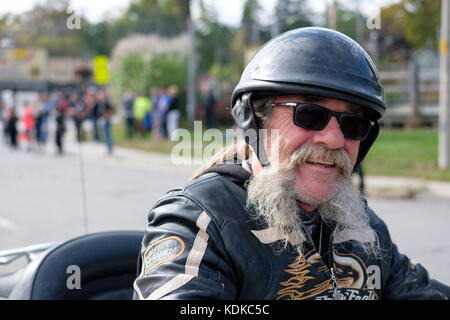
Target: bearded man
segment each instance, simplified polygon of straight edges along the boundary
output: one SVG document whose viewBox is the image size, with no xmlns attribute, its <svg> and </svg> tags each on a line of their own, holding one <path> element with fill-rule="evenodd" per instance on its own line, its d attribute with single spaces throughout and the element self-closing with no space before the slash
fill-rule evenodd
<svg viewBox="0 0 450 320">
<path fill-rule="evenodd" d="M 134 285 L 136 299 L 362 299 L 449 299 L 450 288 L 429 277 L 427 271 L 419 264 L 414 265 L 391 241 L 387 227 L 368 206 L 367 202 L 351 184 L 351 176 L 366 155 L 378 135 L 379 129 L 378 121 L 386 110 L 383 91 L 376 68 L 369 56 L 355 41 L 336 31 L 320 28 L 300 28 L 283 34 L 271 40 L 257 52 L 246 67 L 232 97 L 232 113 L 237 125 L 243 131 L 244 139 L 224 149 L 194 175 L 192 181 L 182 188 L 171 190 L 153 206 L 148 217 L 149 222 L 142 244 L 140 273 Z"/>
</svg>

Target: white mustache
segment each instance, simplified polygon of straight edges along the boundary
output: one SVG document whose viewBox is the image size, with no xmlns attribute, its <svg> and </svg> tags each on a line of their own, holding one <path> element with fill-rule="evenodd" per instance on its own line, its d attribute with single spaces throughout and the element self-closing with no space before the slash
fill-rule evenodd
<svg viewBox="0 0 450 320">
<path fill-rule="evenodd" d="M 281 167 L 281 168 L 285 167 L 286 169 L 290 170 L 302 163 L 307 162 L 317 162 L 326 164 L 335 165 L 339 168 L 344 176 L 347 177 L 351 175 L 353 169 L 353 165 L 351 160 L 348 154 L 344 150 L 340 149 L 327 149 L 326 147 L 318 145 L 302 145 L 293 152 L 289 158 Z"/>
</svg>

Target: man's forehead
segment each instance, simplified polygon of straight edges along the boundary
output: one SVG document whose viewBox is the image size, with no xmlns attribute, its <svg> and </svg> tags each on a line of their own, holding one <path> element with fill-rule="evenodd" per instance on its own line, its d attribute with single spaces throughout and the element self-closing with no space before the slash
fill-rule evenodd
<svg viewBox="0 0 450 320">
<path fill-rule="evenodd" d="M 319 96 L 309 95 L 285 95 L 281 96 L 277 96 L 273 98 L 275 103 L 280 102 L 301 102 L 319 104 L 324 104 L 334 100 L 343 102 L 348 110 L 348 112 L 356 113 L 360 113 L 363 111 L 359 105 L 349 102 L 341 100 L 336 100 L 336 99 Z"/>
</svg>

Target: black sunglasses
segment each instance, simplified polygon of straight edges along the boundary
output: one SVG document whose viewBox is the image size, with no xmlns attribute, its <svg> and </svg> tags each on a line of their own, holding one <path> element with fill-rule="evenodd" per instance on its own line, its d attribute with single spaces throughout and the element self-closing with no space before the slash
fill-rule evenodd
<svg viewBox="0 0 450 320">
<path fill-rule="evenodd" d="M 294 124 L 305 129 L 317 131 L 323 130 L 328 124 L 332 116 L 335 116 L 339 124 L 341 130 L 345 138 L 355 140 L 364 141 L 367 137 L 374 122 L 362 116 L 351 113 L 344 113 L 332 111 L 328 109 L 318 105 L 307 103 L 282 102 L 280 103 L 273 103 L 268 106 L 272 107 L 277 106 L 288 106 L 294 108 L 293 119 Z"/>
</svg>

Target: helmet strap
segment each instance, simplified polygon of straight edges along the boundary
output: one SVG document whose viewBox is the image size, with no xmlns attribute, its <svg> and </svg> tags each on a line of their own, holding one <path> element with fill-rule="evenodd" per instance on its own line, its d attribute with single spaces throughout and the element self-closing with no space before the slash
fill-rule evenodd
<svg viewBox="0 0 450 320">
<path fill-rule="evenodd" d="M 247 93 L 242 95 L 241 99 L 237 100 L 232 110 L 233 115 L 239 128 L 243 131 L 245 142 L 252 148 L 256 155 L 259 161 L 263 167 L 270 165 L 267 155 L 264 148 L 263 141 L 263 137 L 259 131 L 259 127 L 257 119 L 251 99 L 252 93 Z"/>
</svg>

